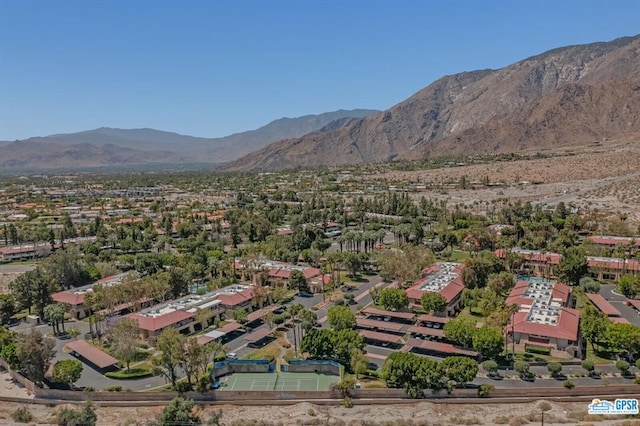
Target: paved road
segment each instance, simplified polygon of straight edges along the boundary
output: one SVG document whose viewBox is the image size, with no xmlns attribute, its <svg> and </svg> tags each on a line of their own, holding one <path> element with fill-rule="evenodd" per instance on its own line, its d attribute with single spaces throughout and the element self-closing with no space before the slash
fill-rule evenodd
<svg viewBox="0 0 640 426">
<path fill-rule="evenodd" d="M 616 285 L 610 284 L 608 285 L 601 285 L 600 294 L 612 304 L 615 308 L 619 310 L 623 317 L 633 324 L 640 326 L 640 311 L 638 311 L 634 308 L 626 305 L 627 298 L 625 296 L 615 293 Z"/>
</svg>

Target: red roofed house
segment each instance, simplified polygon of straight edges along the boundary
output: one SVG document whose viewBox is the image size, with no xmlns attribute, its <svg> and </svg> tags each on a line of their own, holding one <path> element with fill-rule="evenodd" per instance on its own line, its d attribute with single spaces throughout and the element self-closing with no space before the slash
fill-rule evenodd
<svg viewBox="0 0 640 426">
<path fill-rule="evenodd" d="M 0 261 L 5 262 L 27 259 L 39 258 L 49 255 L 51 248 L 50 243 L 41 243 L 37 244 L 33 244 L 17 246 L 8 246 L 0 248 Z"/>
<path fill-rule="evenodd" d="M 632 275 L 640 275 L 640 262 L 635 259 L 624 259 L 612 257 L 605 257 L 587 256 L 588 268 L 590 275 L 599 280 L 618 280 L 620 276 L 627 274 Z M 562 258 L 561 254 L 550 252 L 542 252 L 534 250 L 530 250 L 514 248 L 509 250 L 501 249 L 496 250 L 495 253 L 498 258 L 506 259 L 508 252 L 514 253 L 524 259 L 526 265 L 534 275 L 550 277 L 554 275 L 556 267 Z"/>
<path fill-rule="evenodd" d="M 166 327 L 173 327 L 183 334 L 190 334 L 209 325 L 216 317 L 220 317 L 225 311 L 243 307 L 250 308 L 252 303 L 252 288 L 244 285 L 233 285 L 202 295 L 190 295 L 131 314 L 126 316 L 137 321 L 141 337 L 148 340 L 152 343 Z M 201 323 L 196 321 L 196 314 L 199 310 L 208 312 L 208 319 Z"/>
<path fill-rule="evenodd" d="M 599 247 L 604 248 L 614 248 L 619 245 L 624 246 L 629 246 L 633 245 L 637 248 L 640 248 L 640 240 L 632 237 L 608 236 L 590 236 L 586 237 L 587 240 Z"/>
<path fill-rule="evenodd" d="M 420 305 L 422 295 L 428 292 L 432 292 L 441 294 L 447 302 L 447 307 L 444 313 L 448 316 L 454 316 L 462 307 L 462 300 L 461 296 L 464 286 L 462 279 L 462 272 L 464 265 L 460 263 L 446 262 L 441 262 L 433 265 L 423 271 L 422 276 L 413 286 L 406 290 L 410 303 Z"/>
<path fill-rule="evenodd" d="M 91 284 L 59 292 L 52 294 L 53 301 L 60 303 L 68 303 L 70 306 L 70 315 L 78 320 L 84 318 L 90 313 L 89 308 L 84 306 L 84 300 L 87 293 L 93 291 L 93 287 L 97 285 L 110 286 L 120 284 L 127 274 L 128 273 L 122 273 L 117 275 L 103 278 Z"/>
<path fill-rule="evenodd" d="M 320 269 L 309 266 L 292 264 L 293 263 L 280 262 L 262 259 L 252 261 L 246 265 L 236 259 L 235 264 L 236 271 L 243 271 L 249 269 L 253 272 L 253 284 L 259 283 L 260 275 L 267 281 L 262 284 L 275 285 L 279 284 L 288 286 L 290 276 L 292 271 L 297 270 L 301 271 L 307 282 L 313 279 L 318 279 L 321 274 Z M 313 288 L 320 288 L 318 285 Z"/>
<path fill-rule="evenodd" d="M 521 281 L 516 284 L 505 302 L 507 305 L 514 304 L 519 305 L 519 311 L 514 314 L 510 322 L 505 328 L 507 340 L 519 345 L 523 345 L 525 350 L 529 347 L 547 348 L 550 350 L 565 351 L 574 357 L 581 357 L 584 351 L 583 344 L 580 335 L 580 312 L 567 306 L 571 305 L 571 288 L 565 285 L 543 280 L 533 280 L 531 281 Z"/>
</svg>

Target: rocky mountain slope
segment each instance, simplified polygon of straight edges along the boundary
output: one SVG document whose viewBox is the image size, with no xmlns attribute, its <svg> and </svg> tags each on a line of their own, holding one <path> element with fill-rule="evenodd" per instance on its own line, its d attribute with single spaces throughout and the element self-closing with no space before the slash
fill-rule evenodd
<svg viewBox="0 0 640 426">
<path fill-rule="evenodd" d="M 617 39 L 609 42 L 559 48 L 521 61 L 501 69 L 466 72 L 441 78 L 406 100 L 383 112 L 357 120 L 332 131 L 311 133 L 302 137 L 278 142 L 228 164 L 227 169 L 260 170 L 321 165 L 338 165 L 440 156 L 451 154 L 506 152 L 584 144 L 609 139 L 623 138 L 638 140 L 640 129 L 637 112 L 637 80 L 640 76 L 640 36 Z"/>
<path fill-rule="evenodd" d="M 0 142 L 0 169 L 9 171 L 17 169 L 32 169 L 77 168 L 143 164 L 220 163 L 233 160 L 281 139 L 298 137 L 311 132 L 320 130 L 336 121 L 337 128 L 352 119 L 366 116 L 378 112 L 374 110 L 356 109 L 358 110 L 342 110 L 316 115 L 310 115 L 294 118 L 281 118 L 255 130 L 235 134 L 220 138 L 200 138 L 151 129 L 125 129 L 103 128 L 75 133 L 37 137 L 11 142 Z"/>
</svg>

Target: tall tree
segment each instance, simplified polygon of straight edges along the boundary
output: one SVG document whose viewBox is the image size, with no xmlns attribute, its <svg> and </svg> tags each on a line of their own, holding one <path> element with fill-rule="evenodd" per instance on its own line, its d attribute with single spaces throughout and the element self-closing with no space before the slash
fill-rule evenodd
<svg viewBox="0 0 640 426">
<path fill-rule="evenodd" d="M 386 309 L 398 310 L 407 307 L 409 303 L 408 295 L 403 289 L 395 288 L 386 288 L 379 293 L 378 299 L 378 303 Z"/>
<path fill-rule="evenodd" d="M 42 386 L 45 375 L 55 354 L 55 341 L 51 338 L 45 337 L 38 331 L 34 328 L 27 334 L 19 336 L 16 351 L 16 355 L 28 377 L 38 385 Z"/>
<path fill-rule="evenodd" d="M 495 359 L 504 351 L 505 338 L 500 328 L 484 326 L 474 331 L 472 339 L 473 348 L 481 355 L 483 359 Z"/>
<path fill-rule="evenodd" d="M 327 312 L 327 321 L 330 327 L 335 330 L 351 329 L 355 329 L 356 325 L 356 321 L 355 314 L 347 306 L 341 305 L 343 306 L 337 305 L 329 308 Z"/>
<path fill-rule="evenodd" d="M 193 400 L 180 397 L 177 397 L 172 400 L 170 404 L 163 409 L 159 417 L 158 422 L 159 426 L 169 426 L 182 425 L 186 426 L 197 425 L 202 425 L 202 418 L 194 412 L 194 404 Z"/>
<path fill-rule="evenodd" d="M 562 258 L 556 268 L 556 276 L 563 282 L 569 285 L 578 285 L 581 278 L 586 275 L 588 271 L 588 267 L 586 255 L 584 251 L 581 247 L 569 247 L 563 254 Z"/>
<path fill-rule="evenodd" d="M 138 350 L 137 343 L 139 335 L 139 330 L 137 321 L 135 319 L 124 317 L 119 320 L 115 327 L 110 330 L 110 334 L 112 341 L 112 350 L 115 357 L 120 361 L 126 365 L 127 372 L 130 369 L 130 363 L 135 360 Z"/>
<path fill-rule="evenodd" d="M 178 368 L 180 364 L 183 348 L 184 336 L 179 333 L 174 327 L 168 327 L 163 330 L 156 343 L 156 347 L 161 353 L 152 359 L 155 373 L 163 376 L 170 381 L 174 389 L 178 379 Z"/>
<path fill-rule="evenodd" d="M 453 342 L 460 345 L 468 347 L 472 345 L 473 341 L 473 337 L 476 331 L 476 323 L 475 319 L 466 317 L 458 317 L 446 323 L 443 330 L 446 337 Z"/>
<path fill-rule="evenodd" d="M 600 343 L 603 338 L 606 334 L 608 327 L 611 322 L 604 313 L 599 310 L 589 303 L 583 310 L 581 316 L 581 328 L 580 328 L 582 336 L 586 341 L 590 343 L 593 349 L 595 349 L 595 345 Z"/>
</svg>

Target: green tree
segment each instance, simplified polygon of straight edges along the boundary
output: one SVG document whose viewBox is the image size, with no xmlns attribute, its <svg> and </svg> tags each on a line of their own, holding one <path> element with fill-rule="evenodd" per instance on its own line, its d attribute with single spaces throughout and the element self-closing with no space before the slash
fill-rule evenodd
<svg viewBox="0 0 640 426">
<path fill-rule="evenodd" d="M 569 285 L 579 285 L 580 279 L 586 275 L 588 271 L 588 267 L 586 255 L 584 251 L 581 247 L 569 247 L 564 253 L 559 263 L 556 268 L 556 276 L 563 282 Z"/>
<path fill-rule="evenodd" d="M 583 338 L 590 343 L 593 349 L 595 349 L 595 345 L 600 343 L 602 338 L 606 335 L 607 330 L 611 322 L 605 314 L 589 303 L 582 311 L 581 327 L 580 330 Z"/>
<path fill-rule="evenodd" d="M 618 279 L 617 289 L 620 293 L 629 298 L 633 298 L 640 294 L 640 278 L 630 275 L 623 275 Z"/>
<path fill-rule="evenodd" d="M 350 364 L 352 370 L 356 375 L 357 380 L 360 375 L 366 374 L 368 370 L 368 365 L 369 363 L 367 357 L 361 349 L 356 348 L 352 350 Z"/>
<path fill-rule="evenodd" d="M 8 323 L 13 315 L 15 315 L 16 311 L 16 304 L 14 299 L 12 295 L 0 294 L 0 325 Z"/>
<path fill-rule="evenodd" d="M 381 376 L 386 382 L 389 387 L 399 387 L 404 388 L 408 395 L 413 398 L 422 398 L 424 389 L 431 389 L 436 390 L 441 388 L 442 382 L 442 375 L 437 362 L 431 359 L 411 353 L 403 352 L 393 352 L 386 360 L 381 371 Z"/>
<path fill-rule="evenodd" d="M 547 365 L 547 369 L 550 373 L 552 377 L 556 378 L 557 376 L 558 378 L 561 373 L 562 369 L 563 368 L 561 363 L 557 362 L 549 362 Z"/>
<path fill-rule="evenodd" d="M 604 339 L 610 351 L 621 353 L 627 353 L 632 357 L 640 351 L 640 327 L 633 324 L 621 323 L 610 323 L 607 328 Z"/>
<path fill-rule="evenodd" d="M 583 369 L 585 369 L 590 376 L 594 373 L 595 367 L 595 365 L 593 361 L 589 359 L 587 359 L 581 362 L 581 364 Z"/>
<path fill-rule="evenodd" d="M 296 269 L 291 272 L 289 280 L 289 287 L 292 289 L 296 289 L 302 292 L 308 292 L 309 288 L 307 281 L 302 271 Z"/>
<path fill-rule="evenodd" d="M 502 271 L 502 272 L 490 274 L 487 280 L 487 287 L 494 292 L 499 295 L 507 295 L 512 288 L 514 287 L 515 283 L 514 275 L 511 273 L 506 271 Z"/>
<path fill-rule="evenodd" d="M 247 311 L 243 308 L 237 308 L 232 312 L 233 318 L 234 320 L 241 324 L 246 324 L 248 321 L 248 315 Z"/>
<path fill-rule="evenodd" d="M 44 337 L 38 330 L 32 329 L 30 333 L 18 336 L 18 342 L 16 350 L 16 357 L 20 360 L 21 366 L 31 380 L 38 385 L 42 387 L 45 375 L 55 354 L 55 341 L 51 338 Z"/>
<path fill-rule="evenodd" d="M 138 350 L 136 343 L 137 343 L 139 335 L 139 329 L 137 321 L 135 319 L 124 317 L 119 320 L 116 326 L 111 329 L 110 332 L 112 343 L 111 347 L 113 354 L 118 360 L 126 365 L 126 370 L 130 371 L 130 363 L 135 360 Z"/>
<path fill-rule="evenodd" d="M 70 385 L 80 379 L 83 369 L 83 365 L 80 361 L 71 359 L 57 361 L 54 365 L 53 370 L 53 377 L 56 382 L 63 383 Z"/>
<path fill-rule="evenodd" d="M 311 358 L 332 358 L 339 362 L 348 368 L 351 366 L 351 357 L 355 349 L 363 350 L 364 346 L 364 340 L 362 336 L 355 331 L 346 329 L 340 330 L 314 329 L 302 338 L 301 347 L 302 352 L 307 352 Z"/>
<path fill-rule="evenodd" d="M 352 329 L 356 329 L 356 321 L 355 314 L 351 311 L 349 307 L 343 305 L 343 306 L 331 306 L 327 312 L 327 321 L 330 327 L 335 330 Z"/>
<path fill-rule="evenodd" d="M 69 288 L 77 287 L 88 282 L 88 277 L 85 275 L 80 252 L 75 249 L 68 249 L 64 250 L 59 250 L 44 260 L 41 266 L 43 272 L 54 288 L 68 289 Z"/>
<path fill-rule="evenodd" d="M 474 360 L 470 358 L 461 356 L 451 356 L 446 358 L 441 362 L 439 364 L 439 369 L 442 375 L 446 377 L 447 379 L 459 385 L 463 385 L 469 382 L 473 381 L 478 371 L 478 363 Z"/>
<path fill-rule="evenodd" d="M 590 293 L 595 294 L 599 293 L 600 289 L 600 284 L 596 281 L 591 278 L 592 277 L 584 277 L 580 279 L 579 284 L 581 290 L 586 293 Z"/>
<path fill-rule="evenodd" d="M 473 343 L 473 337 L 477 329 L 476 322 L 473 318 L 465 317 L 460 317 L 453 319 L 446 323 L 443 330 L 446 337 L 454 343 L 467 347 L 471 346 Z"/>
<path fill-rule="evenodd" d="M 447 307 L 447 302 L 445 298 L 441 294 L 432 292 L 425 292 L 421 297 L 421 304 L 424 310 L 429 313 L 434 313 L 443 312 Z"/>
<path fill-rule="evenodd" d="M 386 288 L 381 291 L 378 297 L 378 303 L 383 306 L 387 310 L 397 310 L 402 309 L 407 307 L 409 303 L 408 295 L 403 289 L 395 288 Z"/>
<path fill-rule="evenodd" d="M 502 332 L 499 328 L 486 326 L 484 326 L 474 331 L 472 339 L 473 348 L 481 355 L 483 359 L 495 359 L 503 352 L 505 340 Z"/>
<path fill-rule="evenodd" d="M 349 252 L 344 252 L 342 262 L 344 266 L 349 273 L 349 276 L 354 279 L 357 278 L 357 274 L 361 271 L 362 267 L 362 260 L 361 256 L 357 253 Z"/>
<path fill-rule="evenodd" d="M 169 380 L 174 388 L 178 379 L 178 369 L 182 354 L 184 338 L 174 327 L 167 327 L 161 333 L 156 343 L 156 347 L 161 353 L 153 358 L 152 362 L 154 367 L 155 374 L 164 376 L 168 380 Z"/>
<path fill-rule="evenodd" d="M 484 251 L 465 260 L 465 266 L 462 275 L 464 285 L 468 288 L 484 288 L 487 284 L 490 275 L 499 273 L 503 271 L 504 267 L 501 261 L 492 252 Z"/>
</svg>

